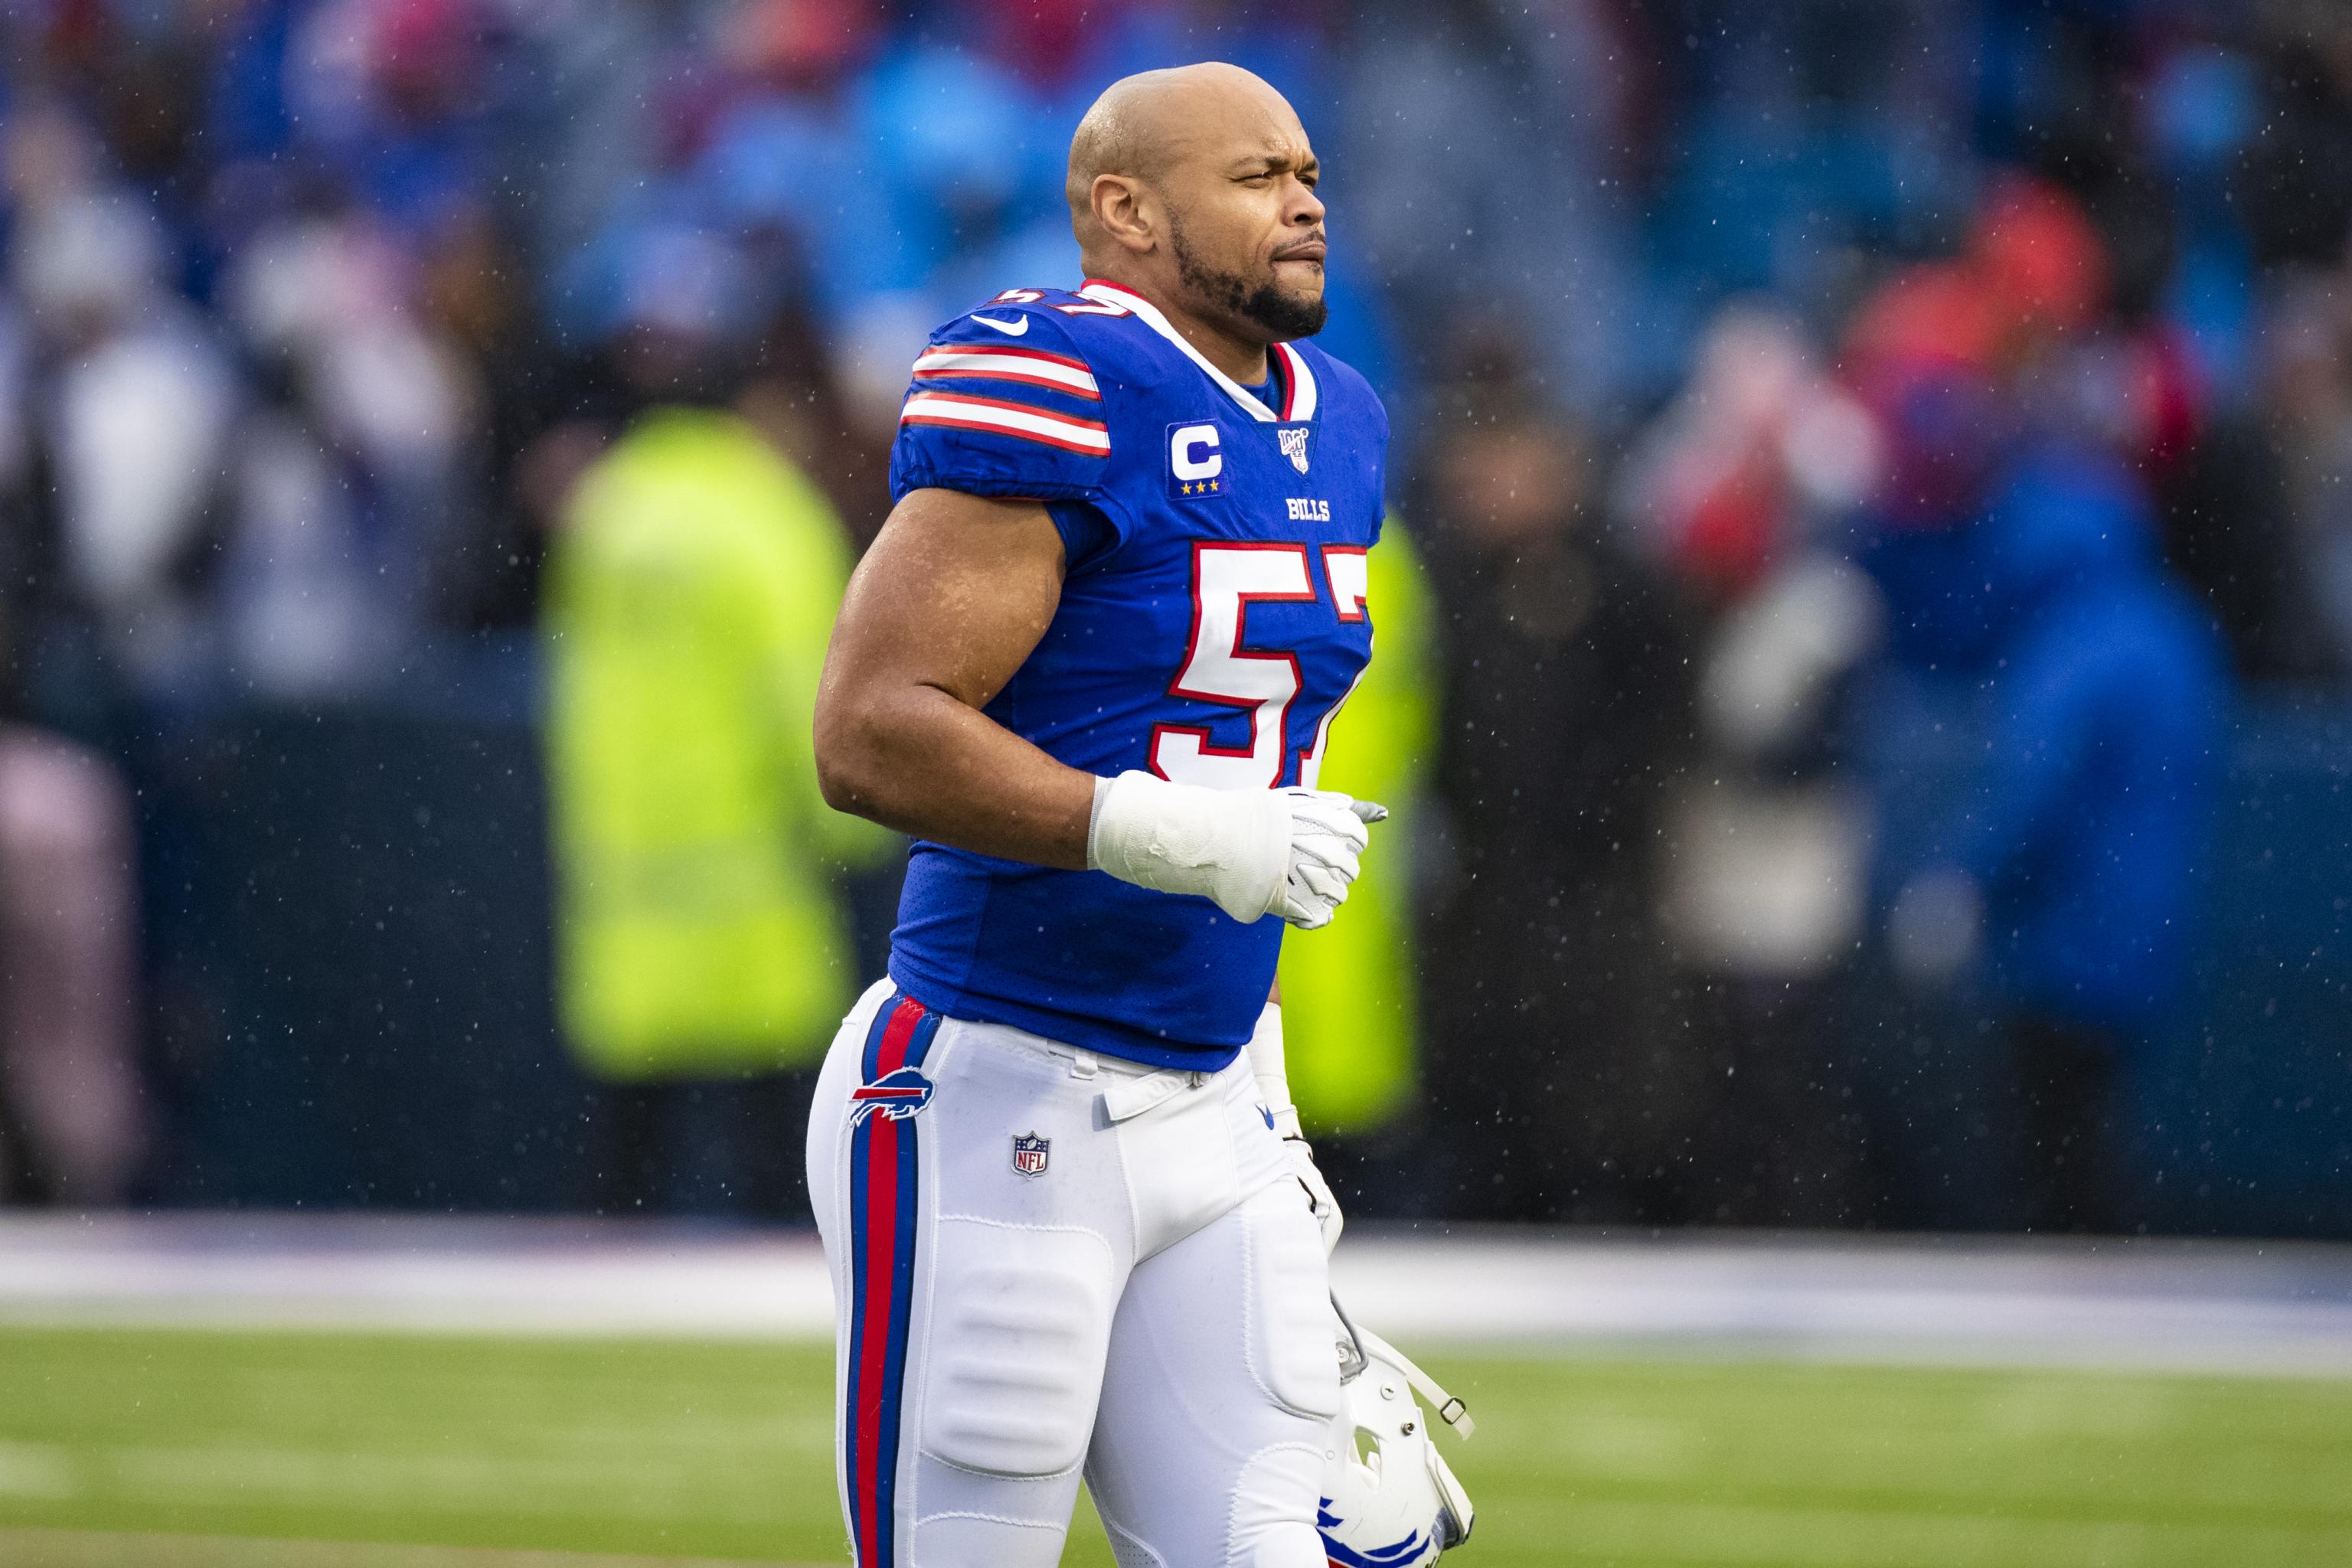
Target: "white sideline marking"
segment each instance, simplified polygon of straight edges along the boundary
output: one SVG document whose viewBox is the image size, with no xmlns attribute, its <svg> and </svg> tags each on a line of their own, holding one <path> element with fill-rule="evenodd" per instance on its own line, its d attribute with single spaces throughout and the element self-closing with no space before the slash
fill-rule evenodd
<svg viewBox="0 0 2352 1568">
<path fill-rule="evenodd" d="M 1433 1243 L 1388 1234 L 1340 1249 L 1333 1272 L 1342 1300 L 1391 1339 L 1663 1347 L 1675 1343 L 1816 1359 L 2094 1365 L 2150 1370 L 2284 1372 L 2352 1376 L 2352 1247 L 2251 1243 L 1778 1237 L 1535 1242 L 1487 1233 Z"/>
<path fill-rule="evenodd" d="M 0 1560 L 14 1568 L 814 1568 L 773 1561 L 696 1559 L 258 1538 L 0 1528 Z"/>
<path fill-rule="evenodd" d="M 2103 1242 L 1716 1236 L 1645 1241 L 1475 1229 L 1445 1236 L 1352 1227 L 1334 1263 L 1335 1286 L 1350 1310 L 1393 1339 L 1445 1343 L 1883 1360 L 2352 1374 L 2352 1247 L 2162 1241 Z M 671 1227 L 622 1222 L 178 1215 L 92 1217 L 0 1215 L 0 1323 L 776 1339 L 829 1337 L 835 1317 L 831 1285 L 814 1238 L 805 1233 Z"/>
<path fill-rule="evenodd" d="M 315 1220 L 290 1216 L 175 1216 L 67 1218 L 0 1215 L 0 1322 L 82 1325 L 356 1330 L 759 1339 L 827 1337 L 835 1322 L 831 1287 L 814 1238 L 785 1233 L 716 1233 L 577 1221 Z"/>
<path fill-rule="evenodd" d="M 93 1451 L 112 1495 L 215 1504 L 227 1498 L 397 1510 L 404 1514 L 581 1516 L 667 1521 L 684 1510 L 699 1520 L 757 1525 L 767 1517 L 762 1500 L 742 1493 L 709 1471 L 673 1461 L 625 1463 L 571 1457 L 531 1458 L 505 1454 L 443 1453 L 352 1453 L 221 1447 L 118 1447 Z M 829 1433 L 819 1427 L 814 1446 L 821 1456 L 828 1447 Z"/>
<path fill-rule="evenodd" d="M 66 1449 L 45 1445 L 0 1442 L 0 1497 L 53 1500 L 70 1498 L 79 1490 L 72 1458 Z"/>
</svg>

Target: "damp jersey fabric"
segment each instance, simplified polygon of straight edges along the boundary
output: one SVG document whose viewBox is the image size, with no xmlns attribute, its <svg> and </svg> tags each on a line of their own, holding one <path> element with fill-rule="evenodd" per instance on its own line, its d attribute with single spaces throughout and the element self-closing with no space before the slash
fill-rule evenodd
<svg viewBox="0 0 2352 1568">
<path fill-rule="evenodd" d="M 1373 638 L 1365 561 L 1381 531 L 1388 417 L 1364 379 L 1308 342 L 1275 346 L 1265 396 L 1254 395 L 1199 356 L 1139 294 L 1095 281 L 1077 290 L 1012 289 L 939 328 L 915 363 L 890 460 L 892 502 L 924 487 L 1044 501 L 1066 544 L 1066 571 L 1057 611 L 1037 647 L 985 711 L 1066 765 L 1101 776 L 1139 768 L 1181 783 L 1239 790 L 1315 784 L 1330 724 L 1366 665 Z M 1284 926 L 1272 916 L 1244 925 L 1202 898 L 1145 890 L 1097 872 L 1042 868 L 918 840 L 911 851 L 888 973 L 903 992 L 947 1016 L 996 1023 L 1152 1066 L 1218 1069 L 1244 1044 L 1272 984 Z"/>
</svg>

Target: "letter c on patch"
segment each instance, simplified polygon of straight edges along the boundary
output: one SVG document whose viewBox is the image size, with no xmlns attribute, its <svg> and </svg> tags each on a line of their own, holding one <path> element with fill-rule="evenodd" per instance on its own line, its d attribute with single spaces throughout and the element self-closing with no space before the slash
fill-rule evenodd
<svg viewBox="0 0 2352 1568">
<path fill-rule="evenodd" d="M 1218 428 L 1213 424 L 1195 424 L 1176 427 L 1171 435 L 1171 458 L 1173 474 L 1178 480 L 1195 481 L 1214 478 L 1222 472 Z"/>
</svg>

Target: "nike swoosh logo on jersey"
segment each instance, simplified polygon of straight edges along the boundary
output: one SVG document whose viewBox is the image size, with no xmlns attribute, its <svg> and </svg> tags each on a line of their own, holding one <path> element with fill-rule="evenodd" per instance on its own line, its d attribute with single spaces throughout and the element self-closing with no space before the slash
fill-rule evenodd
<svg viewBox="0 0 2352 1568">
<path fill-rule="evenodd" d="M 1029 328 L 1029 319 L 1025 317 L 1015 319 L 1009 322 L 984 316 L 974 314 L 970 319 L 995 329 L 1009 336 L 1023 336 Z"/>
</svg>

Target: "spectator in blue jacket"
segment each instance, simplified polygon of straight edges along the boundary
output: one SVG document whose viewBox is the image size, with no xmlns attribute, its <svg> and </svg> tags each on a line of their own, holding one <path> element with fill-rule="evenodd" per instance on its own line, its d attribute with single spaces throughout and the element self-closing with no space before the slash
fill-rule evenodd
<svg viewBox="0 0 2352 1568">
<path fill-rule="evenodd" d="M 1885 595 L 1895 660 L 1976 684 L 1985 745 L 1953 817 L 1930 828 L 1926 859 L 1894 900 L 1889 933 L 1896 961 L 1915 973 L 1974 965 L 2007 1024 L 2020 1092 L 2028 1215 L 2035 1229 L 2110 1229 L 2119 1223 L 2114 1128 L 2118 1065 L 2144 1045 L 2187 981 L 2209 807 L 2219 773 L 2226 693 L 2223 654 L 2205 616 L 2158 562 L 2150 507 L 2133 475 L 2109 457 L 2083 444 L 2026 441 L 1993 470 L 1985 504 L 1952 527 L 1884 527 L 1862 552 Z"/>
</svg>

